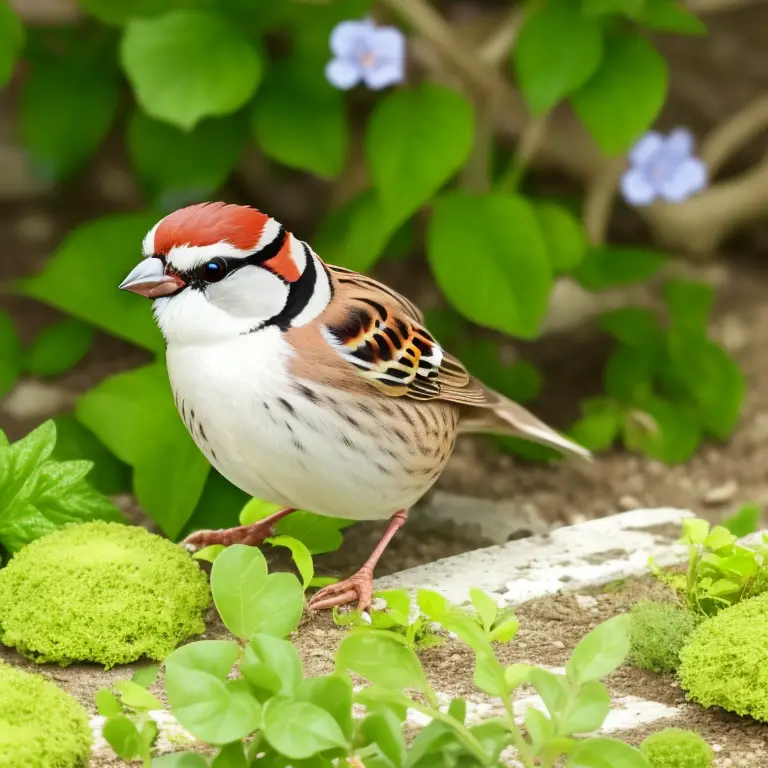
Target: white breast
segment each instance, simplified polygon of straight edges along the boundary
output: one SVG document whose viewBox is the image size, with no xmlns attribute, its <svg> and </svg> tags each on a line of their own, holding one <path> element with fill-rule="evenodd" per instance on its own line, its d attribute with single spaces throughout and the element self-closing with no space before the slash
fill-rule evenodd
<svg viewBox="0 0 768 768">
<path fill-rule="evenodd" d="M 169 374 L 179 410 L 197 445 L 220 473 L 251 496 L 288 506 L 328 515 L 362 520 L 387 518 L 399 509 L 412 506 L 434 482 L 431 462 L 402 440 L 399 429 L 388 435 L 382 433 L 380 414 L 371 411 L 375 400 L 363 404 L 342 392 L 291 379 L 287 372 L 287 363 L 293 351 L 275 327 L 239 337 L 231 341 L 205 345 L 169 345 L 167 355 Z"/>
</svg>

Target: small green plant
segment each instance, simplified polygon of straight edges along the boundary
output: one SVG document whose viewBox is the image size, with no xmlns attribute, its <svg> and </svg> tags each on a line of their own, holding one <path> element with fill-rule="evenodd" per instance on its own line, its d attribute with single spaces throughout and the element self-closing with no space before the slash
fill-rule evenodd
<svg viewBox="0 0 768 768">
<path fill-rule="evenodd" d="M 766 574 L 766 556 L 768 552 L 768 537 L 764 536 L 762 544 L 748 547 L 737 544 L 737 537 L 722 525 L 711 528 L 706 519 L 690 518 L 683 521 L 683 537 L 689 548 L 688 566 L 686 572 L 664 571 L 651 562 L 651 567 L 654 575 L 672 588 L 692 613 L 707 616 L 737 603 L 744 598 L 760 594 L 768 585 Z"/>
<path fill-rule="evenodd" d="M 203 614 L 210 603 L 210 594 L 206 577 L 194 560 L 180 547 L 137 526 L 96 521 L 67 526 L 33 542 L 17 553 L 0 573 L 0 641 L 38 662 L 52 662 L 64 665 L 78 661 L 96 662 L 108 667 L 146 657 L 161 661 L 182 641 L 205 630 Z"/>
<path fill-rule="evenodd" d="M 573 438 L 594 451 L 607 449 L 619 438 L 627 448 L 669 463 L 683 462 L 691 457 L 706 434 L 722 441 L 731 435 L 737 424 L 745 392 L 745 378 L 736 363 L 723 348 L 708 338 L 708 325 L 714 290 L 705 284 L 674 280 L 666 285 L 664 295 L 669 323 L 664 327 L 651 310 L 636 308 L 619 309 L 602 316 L 602 328 L 617 339 L 618 345 L 609 359 L 604 372 L 605 397 L 593 399 L 583 404 L 584 414 L 571 431 Z"/>
<path fill-rule="evenodd" d="M 473 590 L 474 613 L 453 604 L 436 592 L 420 589 L 417 602 L 422 615 L 465 642 L 475 652 L 474 685 L 499 701 L 503 716 L 468 724 L 466 702 L 455 698 L 446 709 L 439 707 L 435 693 L 401 623 L 391 629 L 360 625 L 345 635 L 337 652 L 333 674 L 306 679 L 297 650 L 286 637 L 298 627 L 303 607 L 303 588 L 294 574 L 268 573 L 264 556 L 255 548 L 234 544 L 215 557 L 210 582 L 218 612 L 237 641 L 216 640 L 193 642 L 174 651 L 165 661 L 165 687 L 171 710 L 182 726 L 199 740 L 218 749 L 213 760 L 190 751 L 154 759 L 155 768 L 223 766 L 265 766 L 297 764 L 331 768 L 338 760 L 355 758 L 366 766 L 427 768 L 444 764 L 498 768 L 502 751 L 513 746 L 523 767 L 552 766 L 562 757 L 571 768 L 610 765 L 614 768 L 650 768 L 638 750 L 614 739 L 588 736 L 601 726 L 610 708 L 610 697 L 600 680 L 622 663 L 629 649 L 629 616 L 610 619 L 585 636 L 575 648 L 563 675 L 523 664 L 503 665 L 495 655 L 493 641 L 510 642 L 517 631 L 517 619 L 480 590 Z M 528 681 L 546 703 L 547 714 L 530 707 L 525 716 L 525 735 L 515 717 L 512 702 L 515 691 Z M 431 721 L 408 746 L 405 741 L 403 725 L 408 709 L 419 712 Z M 109 697 L 112 716 L 132 719 L 140 733 L 141 712 L 120 710 Z M 369 683 L 355 693 L 350 673 Z M 365 716 L 353 717 L 353 705 L 362 705 Z M 388 593 L 399 609 L 405 608 L 397 593 Z"/>
<path fill-rule="evenodd" d="M 159 669 L 153 665 L 137 670 L 130 680 L 121 680 L 116 682 L 113 687 L 100 689 L 96 694 L 95 701 L 98 713 L 106 718 L 102 730 L 102 735 L 118 756 L 126 760 L 141 760 L 143 768 L 150 768 L 152 761 L 151 751 L 158 732 L 157 724 L 150 716 L 150 711 L 163 709 L 163 704 L 147 689 L 156 681 Z"/>
<path fill-rule="evenodd" d="M 667 728 L 648 737 L 640 744 L 640 752 L 649 762 L 652 768 L 711 768 L 714 760 L 714 753 L 711 747 L 696 733 L 676 728 Z"/>
<path fill-rule="evenodd" d="M 83 460 L 59 461 L 52 458 L 57 438 L 56 425 L 49 420 L 12 445 L 0 430 L 0 547 L 12 554 L 44 534 L 55 531 L 61 524 L 99 519 L 103 520 L 122 521 L 123 517 L 108 500 L 89 485 L 86 478 L 93 466 L 92 462 Z"/>
<path fill-rule="evenodd" d="M 681 686 L 689 698 L 706 707 L 717 706 L 732 712 L 768 722 L 768 666 L 764 663 L 768 654 L 768 592 L 721 611 L 698 627 L 680 653 L 681 664 L 678 671 Z"/>
<path fill-rule="evenodd" d="M 5 768 L 80 768 L 88 763 L 93 739 L 87 713 L 73 697 L 40 676 L 27 673 L 0 662 L 0 764 Z"/>
<path fill-rule="evenodd" d="M 675 672 L 680 664 L 679 653 L 695 628 L 696 622 L 694 615 L 676 605 L 651 601 L 642 601 L 631 608 L 630 650 L 629 661 L 636 667 L 659 673 L 664 672 Z"/>
</svg>

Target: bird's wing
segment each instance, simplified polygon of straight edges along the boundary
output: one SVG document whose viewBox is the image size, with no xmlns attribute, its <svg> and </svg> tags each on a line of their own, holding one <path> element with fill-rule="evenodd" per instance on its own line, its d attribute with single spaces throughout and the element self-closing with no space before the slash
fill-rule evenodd
<svg viewBox="0 0 768 768">
<path fill-rule="evenodd" d="M 442 400 L 461 406 L 460 430 L 464 432 L 493 432 L 519 436 L 589 458 L 589 452 L 549 427 L 524 408 L 486 386 L 471 375 L 459 360 L 446 352 L 423 325 L 423 315 L 411 302 L 380 283 L 349 271 L 344 271 L 330 310 L 321 319 L 321 333 L 328 346 L 353 367 L 355 373 L 385 395 L 420 400 Z"/>
</svg>

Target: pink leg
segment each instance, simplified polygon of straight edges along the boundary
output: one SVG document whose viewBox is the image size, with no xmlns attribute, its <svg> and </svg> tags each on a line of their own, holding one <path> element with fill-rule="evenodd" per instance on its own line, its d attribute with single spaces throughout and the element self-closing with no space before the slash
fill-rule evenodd
<svg viewBox="0 0 768 768">
<path fill-rule="evenodd" d="M 296 510 L 292 508 L 284 508 L 252 524 L 225 529 L 196 531 L 185 538 L 181 543 L 188 549 L 196 550 L 210 545 L 219 544 L 226 546 L 237 543 L 253 546 L 258 546 L 263 543 L 265 539 L 272 536 L 275 523 Z"/>
<path fill-rule="evenodd" d="M 340 582 L 326 587 L 318 591 L 309 602 L 309 608 L 313 610 L 322 610 L 357 601 L 359 610 L 364 611 L 370 608 L 372 602 L 373 584 L 373 572 L 381 556 L 396 533 L 406 522 L 408 515 L 408 510 L 400 510 L 394 514 L 384 535 L 364 565 L 352 576 Z"/>
</svg>

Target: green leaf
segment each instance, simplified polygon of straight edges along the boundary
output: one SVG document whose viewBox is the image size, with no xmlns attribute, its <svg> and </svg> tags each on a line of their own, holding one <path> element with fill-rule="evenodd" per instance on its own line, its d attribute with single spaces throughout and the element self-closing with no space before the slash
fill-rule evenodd
<svg viewBox="0 0 768 768">
<path fill-rule="evenodd" d="M 532 668 L 529 664 L 517 663 L 504 668 L 504 676 L 508 692 L 512 692 L 518 687 L 529 680 L 530 675 Z"/>
<path fill-rule="evenodd" d="M 493 628 L 490 635 L 490 641 L 495 642 L 508 643 L 515 637 L 519 628 L 519 621 L 516 616 L 512 615 L 496 624 Z"/>
<path fill-rule="evenodd" d="M 600 327 L 606 332 L 610 334 L 623 344 L 629 346 L 640 346 L 657 343 L 661 336 L 661 329 L 655 315 L 652 310 L 638 307 L 624 307 L 603 314 L 600 319 Z"/>
<path fill-rule="evenodd" d="M 127 717 L 123 715 L 116 715 L 108 719 L 104 725 L 102 732 L 104 738 L 118 756 L 127 760 L 139 759 L 143 750 L 143 741 L 135 724 Z"/>
<path fill-rule="evenodd" d="M 469 155 L 474 139 L 474 121 L 471 103 L 455 91 L 433 84 L 423 84 L 414 88 L 393 91 L 377 102 L 366 128 L 365 151 L 373 185 L 378 194 L 386 219 L 401 223 L 430 199 L 461 167 Z"/>
<path fill-rule="evenodd" d="M 629 633 L 631 620 L 629 615 L 620 615 L 603 622 L 590 632 L 577 644 L 566 665 L 566 674 L 569 680 L 578 685 L 603 678 L 612 672 L 622 664 L 629 652 Z"/>
<path fill-rule="evenodd" d="M 110 52 L 108 58 L 100 51 L 93 51 L 85 44 L 82 50 L 73 47 L 63 55 L 55 55 L 39 49 L 32 58 L 30 75 L 25 81 L 21 96 L 20 113 L 20 132 L 22 140 L 34 163 L 47 178 L 61 180 L 70 176 L 81 167 L 102 143 L 115 117 L 118 97 L 117 71 Z M 82 281 L 92 288 L 88 280 Z"/>
<path fill-rule="evenodd" d="M 112 691 L 107 688 L 102 688 L 95 694 L 95 704 L 99 715 L 106 717 L 110 717 L 122 714 L 122 709 L 119 701 Z"/>
<path fill-rule="evenodd" d="M 663 266 L 666 260 L 666 255 L 652 250 L 640 248 L 606 246 L 601 248 L 593 247 L 589 248 L 583 261 L 574 271 L 573 275 L 583 287 L 591 291 L 600 291 L 615 287 L 647 281 Z"/>
<path fill-rule="evenodd" d="M 346 739 L 351 739 L 354 728 L 352 713 L 352 702 L 353 692 L 351 680 L 346 674 L 335 673 L 330 675 L 308 678 L 300 682 L 295 695 L 296 700 L 309 702 L 328 711 L 338 724 Z"/>
<path fill-rule="evenodd" d="M 226 549 L 226 545 L 221 545 L 213 544 L 205 547 L 199 550 L 195 551 L 192 555 L 194 559 L 205 561 L 213 563 L 220 553 Z"/>
<path fill-rule="evenodd" d="M 174 538 L 179 534 L 201 496 L 211 466 L 193 442 L 176 411 L 164 364 L 158 363 L 107 378 L 81 398 L 76 409 L 76 415 L 117 457 L 134 468 L 133 486 L 135 494 L 144 509 L 169 537 Z"/>
<path fill-rule="evenodd" d="M 640 411 L 626 413 L 623 428 L 624 444 L 631 450 L 639 450 L 651 457 L 667 463 L 680 463 L 688 460 L 695 452 L 701 440 L 702 431 L 700 422 L 696 414 L 683 404 L 675 403 L 654 396 L 644 403 Z"/>
<path fill-rule="evenodd" d="M 676 0 L 645 0 L 642 7 L 636 17 L 636 21 L 649 29 L 662 32 L 699 36 L 707 34 L 707 27 L 698 17 L 684 7 Z"/>
<path fill-rule="evenodd" d="M 440 197 L 435 202 L 427 236 L 427 253 L 432 271 L 440 287 L 453 306 L 468 318 L 479 324 L 527 339 L 536 337 L 547 309 L 552 282 L 552 271 L 541 230 L 531 205 L 522 197 L 497 194 L 473 196 L 463 192 L 455 192 Z"/>
<path fill-rule="evenodd" d="M 490 633 L 491 628 L 496 620 L 498 613 L 498 604 L 493 598 L 478 588 L 471 587 L 469 592 L 472 603 L 483 626 L 486 632 Z"/>
<path fill-rule="evenodd" d="M 287 59 L 276 63 L 270 72 L 270 76 L 256 98 L 251 116 L 252 134 L 260 150 L 269 157 L 287 166 L 307 171 L 324 178 L 333 178 L 341 172 L 346 161 L 348 146 L 345 101 L 342 93 L 331 87 L 322 75 L 322 64 L 311 60 Z"/>
<path fill-rule="evenodd" d="M 211 586 L 215 604 L 226 626 L 234 635 L 242 640 L 247 640 L 259 632 L 278 637 L 284 637 L 297 628 L 303 608 L 303 589 L 294 574 L 282 573 L 267 574 L 266 560 L 258 549 L 243 545 L 232 545 L 217 557 L 211 570 Z"/>
<path fill-rule="evenodd" d="M 587 240 L 582 226 L 578 219 L 566 208 L 551 202 L 541 202 L 535 204 L 534 209 L 546 246 L 553 271 L 557 273 L 569 273 L 577 267 L 585 257 L 587 246 Z"/>
<path fill-rule="evenodd" d="M 280 510 L 281 506 L 272 502 L 265 501 L 260 499 L 252 498 L 243 506 L 239 516 L 240 525 L 250 525 L 266 518 Z"/>
<path fill-rule="evenodd" d="M 576 742 L 568 757 L 566 768 L 652 768 L 638 750 L 621 741 L 608 738 L 594 738 Z"/>
<path fill-rule="evenodd" d="M 412 650 L 400 642 L 391 633 L 370 630 L 348 635 L 342 640 L 336 655 L 336 670 L 347 669 L 375 684 L 388 689 L 402 690 L 409 688 L 424 693 L 429 689 L 420 661 Z"/>
<path fill-rule="evenodd" d="M 404 765 L 406 761 L 406 748 L 402 724 L 392 711 L 383 710 L 367 715 L 360 726 L 360 735 L 363 740 L 363 745 L 376 744 L 390 764 L 396 768 Z"/>
<path fill-rule="evenodd" d="M 250 99 L 263 76 L 261 56 L 241 30 L 219 15 L 201 10 L 176 10 L 155 18 L 132 18 L 126 26 L 120 49 L 122 66 L 133 88 L 137 100 L 147 114 L 186 130 L 192 129 L 204 117 L 225 115 L 236 111 Z"/>
<path fill-rule="evenodd" d="M 606 394 L 620 403 L 626 404 L 645 403 L 653 390 L 653 384 L 659 361 L 659 353 L 653 344 L 639 347 L 625 346 L 619 346 L 608 359 L 604 373 L 604 383 Z"/>
<path fill-rule="evenodd" d="M 247 124 L 242 115 L 204 120 L 191 130 L 185 131 L 166 123 L 155 120 L 137 109 L 128 122 L 126 139 L 131 162 L 144 188 L 152 200 L 163 210 L 169 210 L 206 199 L 224 184 L 240 158 L 247 138 Z"/>
<path fill-rule="evenodd" d="M 89 486 L 85 479 L 92 466 L 89 461 L 74 461 L 60 462 L 50 459 L 56 440 L 56 427 L 50 419 L 11 446 L 0 447 L 0 544 L 9 552 L 13 553 L 28 543 L 66 523 L 99 519 L 123 522 L 122 516 L 108 500 Z"/>
<path fill-rule="evenodd" d="M 70 412 L 54 417 L 57 433 L 57 442 L 51 457 L 59 461 L 66 461 L 76 459 L 84 459 L 92 462 L 94 466 L 88 476 L 88 483 L 104 495 L 112 495 L 131 490 L 131 468 L 119 460 L 91 431 L 87 429 Z"/>
<path fill-rule="evenodd" d="M 79 0 L 79 4 L 85 12 L 107 25 L 121 26 L 133 17 L 151 16 L 159 14 L 167 10 L 175 0 L 121 0 L 120 4 L 109 0 Z"/>
<path fill-rule="evenodd" d="M 183 727 L 200 740 L 216 745 L 225 744 L 243 738 L 260 726 L 261 710 L 259 703 L 251 694 L 244 679 L 227 680 L 228 674 L 241 655 L 240 647 L 233 641 L 194 641 L 175 650 L 165 661 L 165 685 L 169 703 L 173 713 Z"/>
<path fill-rule="evenodd" d="M 164 341 L 153 320 L 149 304 L 124 291 L 118 291 L 117 287 L 140 258 L 140 246 L 143 238 L 157 220 L 155 215 L 142 213 L 138 214 L 114 214 L 90 221 L 72 231 L 48 261 L 43 271 L 37 275 L 21 281 L 18 285 L 21 292 L 119 337 L 151 351 L 160 352 L 164 349 Z M 88 278 L 83 280 L 83 265 L 88 265 Z"/>
<path fill-rule="evenodd" d="M 282 535 L 266 539 L 266 543 L 275 546 L 281 546 L 287 548 L 291 552 L 292 558 L 301 577 L 304 590 L 307 589 L 314 576 L 314 568 L 311 554 L 305 544 L 294 537 Z"/>
<path fill-rule="evenodd" d="M 558 716 L 565 710 L 571 695 L 569 686 L 565 676 L 552 673 L 546 670 L 534 667 L 528 673 L 530 683 L 541 697 L 551 716 Z"/>
<path fill-rule="evenodd" d="M 368 189 L 358 194 L 340 208 L 331 211 L 327 214 L 314 238 L 315 249 L 325 261 L 360 272 L 367 272 L 377 263 L 384 253 L 387 245 L 403 221 L 402 215 L 394 216 L 390 213 L 385 214 L 381 203 L 374 190 Z"/>
<path fill-rule="evenodd" d="M 49 326 L 41 331 L 34 341 L 26 357 L 26 369 L 33 375 L 41 377 L 51 377 L 59 375 L 71 369 L 87 354 L 93 342 L 93 327 L 76 319 L 66 319 Z"/>
<path fill-rule="evenodd" d="M 253 673 L 260 671 L 259 667 L 267 669 L 276 676 L 279 684 L 273 693 L 279 693 L 288 696 L 293 696 L 302 680 L 303 674 L 301 661 L 293 644 L 286 640 L 269 635 L 259 633 L 252 636 L 249 643 L 246 647 L 244 661 L 240 664 L 244 675 L 251 683 Z"/>
<path fill-rule="evenodd" d="M 668 83 L 668 72 L 664 58 L 649 41 L 637 33 L 617 32 L 606 38 L 604 55 L 599 70 L 581 89 L 572 94 L 571 102 L 577 114 L 602 150 L 610 155 L 625 152 L 655 121 L 665 101 Z"/>
<path fill-rule="evenodd" d="M 349 744 L 338 724 L 327 711 L 311 703 L 295 701 L 278 695 L 266 703 L 263 714 L 263 733 L 270 745 L 281 754 L 295 760 L 304 759 L 323 751 L 339 747 L 344 748 Z"/>
<path fill-rule="evenodd" d="M 477 653 L 475 661 L 475 666 L 473 676 L 473 684 L 482 691 L 491 696 L 498 697 L 504 696 L 507 692 L 506 673 L 504 668 L 498 660 L 492 655 L 488 653 Z"/>
<path fill-rule="evenodd" d="M 17 56 L 24 46 L 25 36 L 24 28 L 20 19 L 7 2 L 7 0 L 0 0 L 0 87 L 4 86 L 9 80 L 13 72 Z"/>
<path fill-rule="evenodd" d="M 590 17 L 598 17 L 606 15 L 620 14 L 631 18 L 635 18 L 647 0 L 582 0 L 581 5 L 583 15 Z"/>
<path fill-rule="evenodd" d="M 0 309 L 0 348 L 3 352 L 0 358 L 0 399 L 13 388 L 21 374 L 23 361 L 23 349 L 11 317 L 5 312 Z"/>
<path fill-rule="evenodd" d="M 678 279 L 668 280 L 663 289 L 664 300 L 672 321 L 672 326 L 677 330 L 688 333 L 701 333 L 706 331 L 714 300 L 714 288 L 710 285 L 705 283 Z"/>
<path fill-rule="evenodd" d="M 151 686 L 156 682 L 159 672 L 159 665 L 154 664 L 141 667 L 135 671 L 131 679 L 135 683 L 145 689 Z"/>
<path fill-rule="evenodd" d="M 723 526 L 719 525 L 712 528 L 703 543 L 705 547 L 715 552 L 732 546 L 738 538 L 726 528 Z"/>
<path fill-rule="evenodd" d="M 735 535 L 740 538 L 748 535 L 758 530 L 762 512 L 761 508 L 756 504 L 745 504 L 732 516 L 722 521 L 722 526 Z"/>
<path fill-rule="evenodd" d="M 708 521 L 697 518 L 687 518 L 682 521 L 683 533 L 687 541 L 692 544 L 703 544 L 709 533 L 710 527 Z"/>
<path fill-rule="evenodd" d="M 561 100 L 585 84 L 598 69 L 603 53 L 603 38 L 600 25 L 588 16 L 581 14 L 574 3 L 551 3 L 537 9 L 526 18 L 512 51 L 512 58 L 524 97 L 531 112 L 539 115 L 548 112 Z"/>
<path fill-rule="evenodd" d="M 569 708 L 568 714 L 564 716 L 559 726 L 559 732 L 563 735 L 569 735 L 592 732 L 598 730 L 603 724 L 610 710 L 611 701 L 609 693 L 603 684 L 596 680 L 591 680 L 580 686 Z"/>
<path fill-rule="evenodd" d="M 152 694 L 148 692 L 145 688 L 133 681 L 129 680 L 120 680 L 115 683 L 115 689 L 119 692 L 122 704 L 136 710 L 163 710 L 163 704 Z"/>
<path fill-rule="evenodd" d="M 593 452 L 605 451 L 612 447 L 620 432 L 622 421 L 621 411 L 617 405 L 611 401 L 606 401 L 604 408 L 582 415 L 569 430 L 569 436 L 578 443 Z"/>
<path fill-rule="evenodd" d="M 221 748 L 211 763 L 211 768 L 248 768 L 249 764 L 245 752 L 245 744 L 241 741 L 236 741 Z"/>
<path fill-rule="evenodd" d="M 539 710 L 532 706 L 526 710 L 525 721 L 525 727 L 531 740 L 536 755 L 542 751 L 546 743 L 551 741 L 556 734 L 556 730 L 554 722 Z"/>
</svg>

